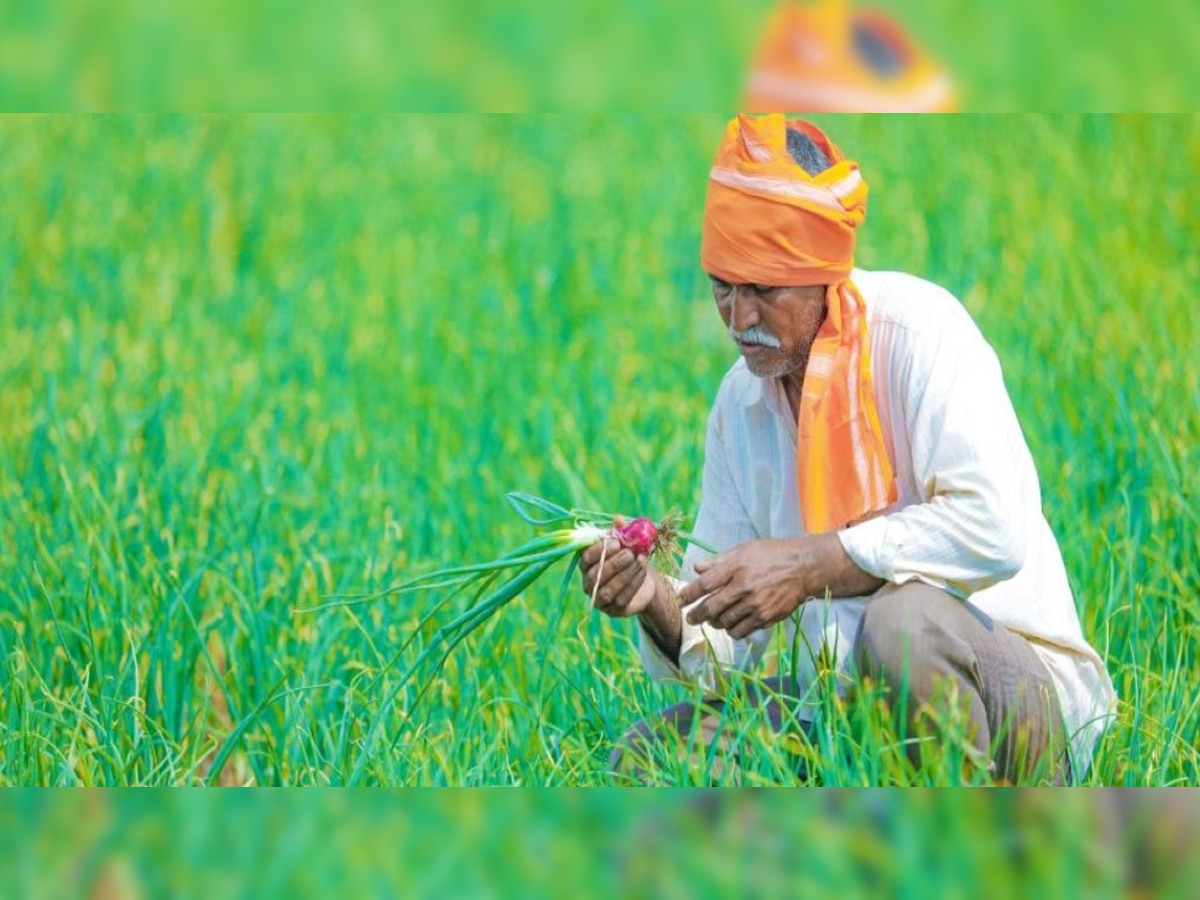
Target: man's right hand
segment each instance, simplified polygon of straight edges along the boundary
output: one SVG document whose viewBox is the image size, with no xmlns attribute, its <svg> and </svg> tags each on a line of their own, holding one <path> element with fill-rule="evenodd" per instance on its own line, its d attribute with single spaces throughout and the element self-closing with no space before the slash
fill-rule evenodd
<svg viewBox="0 0 1200 900">
<path fill-rule="evenodd" d="M 635 555 L 633 551 L 623 547 L 616 539 L 609 537 L 595 543 L 583 551 L 580 562 L 583 589 L 590 600 L 594 595 L 595 607 L 611 617 L 625 617 L 638 615 L 646 611 L 654 601 L 658 590 L 656 573 L 646 555 Z"/>
</svg>

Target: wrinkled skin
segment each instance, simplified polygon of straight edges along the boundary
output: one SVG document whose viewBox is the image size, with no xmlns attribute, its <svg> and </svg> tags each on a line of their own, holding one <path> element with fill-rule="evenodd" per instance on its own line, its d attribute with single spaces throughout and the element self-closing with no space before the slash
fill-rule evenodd
<svg viewBox="0 0 1200 900">
<path fill-rule="evenodd" d="M 740 545 L 725 553 L 696 565 L 697 578 L 680 592 L 679 603 L 687 605 L 703 597 L 703 601 L 687 613 L 690 624 L 709 622 L 738 639 L 787 618 L 811 595 L 809 581 L 805 576 L 805 549 L 803 544 L 784 540 L 757 540 Z"/>
<path fill-rule="evenodd" d="M 647 554 L 638 554 L 622 545 L 616 538 L 608 537 L 583 551 L 580 562 L 583 590 L 589 598 L 594 596 L 595 608 L 615 618 L 638 615 L 646 611 L 654 599 L 656 588 L 655 573 Z"/>
<path fill-rule="evenodd" d="M 677 598 L 669 581 L 653 567 L 648 556 L 622 548 L 616 539 L 610 537 L 592 545 L 581 554 L 580 566 L 584 590 L 589 597 L 594 597 L 596 608 L 613 617 L 638 616 L 642 625 L 669 658 L 678 660 L 681 642 L 682 620 Z"/>
<path fill-rule="evenodd" d="M 798 398 L 812 345 L 826 316 L 826 286 L 779 287 L 762 285 L 731 284 L 714 277 L 712 283 L 714 299 L 723 322 L 732 334 L 749 332 L 755 329 L 767 332 L 781 346 L 775 347 L 748 345 L 738 342 L 738 347 L 750 371 L 759 378 L 782 378 L 789 397 Z"/>
</svg>

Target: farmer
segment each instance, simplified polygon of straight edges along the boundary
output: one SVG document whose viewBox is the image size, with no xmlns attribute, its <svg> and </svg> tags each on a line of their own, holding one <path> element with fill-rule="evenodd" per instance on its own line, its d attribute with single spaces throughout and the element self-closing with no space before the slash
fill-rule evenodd
<svg viewBox="0 0 1200 900">
<path fill-rule="evenodd" d="M 741 355 L 721 384 L 708 420 L 701 502 L 693 533 L 722 552 L 712 556 L 690 547 L 681 581 L 672 580 L 612 540 L 595 544 L 582 557 L 583 588 L 605 614 L 638 617 L 642 662 L 652 677 L 697 682 L 711 698 L 703 706 L 685 702 L 637 725 L 613 751 L 614 772 L 635 773 L 657 747 L 727 742 L 718 687 L 728 684 L 721 672 L 752 669 L 781 625 L 786 647 L 801 646 L 800 666 L 786 690 L 778 680 L 756 694 L 772 728 L 803 727 L 815 714 L 804 696 L 822 658 L 835 670 L 887 689 L 911 733 L 936 738 L 936 710 L 953 703 L 972 745 L 966 756 L 1001 780 L 1067 782 L 1083 775 L 1116 699 L 1102 661 L 1083 636 L 1058 546 L 1042 512 L 1037 474 L 1003 382 L 998 358 L 961 305 L 947 291 L 911 275 L 853 269 L 855 230 L 865 217 L 867 186 L 858 168 L 810 122 L 741 115 L 727 126 L 710 174 L 700 253 L 719 312 Z"/>
</svg>

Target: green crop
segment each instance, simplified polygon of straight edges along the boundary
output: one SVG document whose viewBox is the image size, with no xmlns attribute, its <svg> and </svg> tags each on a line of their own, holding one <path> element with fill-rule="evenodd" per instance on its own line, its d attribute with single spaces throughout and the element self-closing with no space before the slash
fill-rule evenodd
<svg viewBox="0 0 1200 900">
<path fill-rule="evenodd" d="M 687 117 L 45 117 L 0 122 L 0 784 L 604 784 L 611 744 L 639 718 L 693 695 L 678 685 L 652 685 L 639 670 L 633 625 L 590 612 L 583 594 L 558 604 L 559 578 L 521 584 L 522 600 L 472 630 L 431 680 L 404 679 L 458 603 L 437 590 L 353 605 L 330 598 L 380 591 L 421 573 L 484 560 L 529 538 L 499 500 L 514 487 L 587 509 L 696 512 L 708 405 L 737 350 L 728 344 L 697 257 L 706 174 L 724 116 Z M 861 164 L 872 194 L 859 241 L 860 266 L 906 270 L 940 283 L 960 297 L 996 349 L 1041 478 L 1045 510 L 1063 550 L 1086 634 L 1106 658 L 1121 699 L 1119 720 L 1100 746 L 1088 784 L 1200 784 L 1200 526 L 1194 474 L 1200 467 L 1200 342 L 1195 305 L 1198 231 L 1193 199 L 1200 130 L 1194 117 L 999 117 L 821 117 L 821 123 Z M 964 778 L 954 741 L 915 770 L 875 697 L 837 703 L 827 671 L 813 690 L 825 714 L 812 746 L 782 747 L 759 734 L 752 709 L 744 711 L 745 778 L 754 783 L 791 783 L 798 752 L 821 784 L 958 784 Z M 667 784 L 707 783 L 682 760 L 660 773 Z M 795 648 L 775 647 L 772 665 L 786 671 Z"/>
</svg>

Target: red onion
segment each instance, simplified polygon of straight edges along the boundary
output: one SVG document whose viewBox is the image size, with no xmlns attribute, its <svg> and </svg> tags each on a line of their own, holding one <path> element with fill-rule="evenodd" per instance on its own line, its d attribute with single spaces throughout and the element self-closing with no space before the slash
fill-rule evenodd
<svg viewBox="0 0 1200 900">
<path fill-rule="evenodd" d="M 623 547 L 633 550 L 638 555 L 649 554 L 654 550 L 658 535 L 658 528 L 650 518 L 640 517 L 634 519 L 623 526 L 614 529 L 614 535 Z"/>
</svg>

